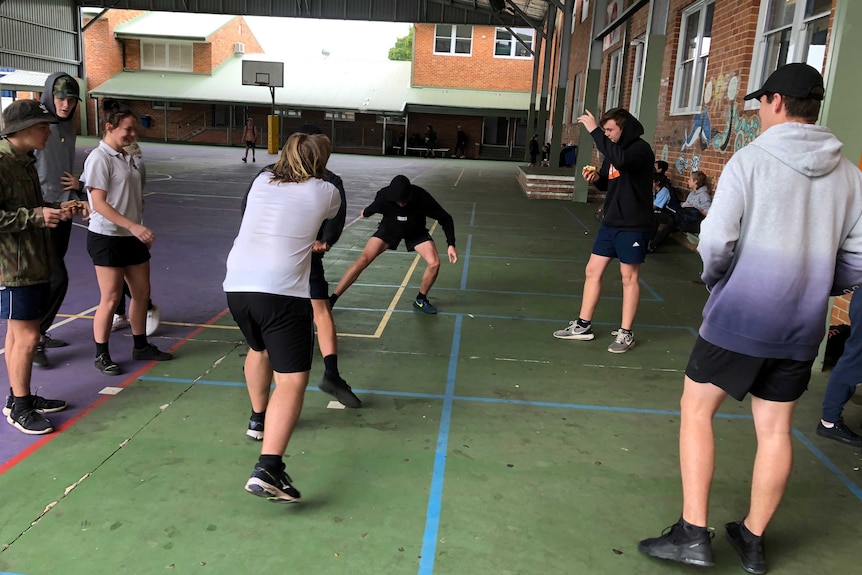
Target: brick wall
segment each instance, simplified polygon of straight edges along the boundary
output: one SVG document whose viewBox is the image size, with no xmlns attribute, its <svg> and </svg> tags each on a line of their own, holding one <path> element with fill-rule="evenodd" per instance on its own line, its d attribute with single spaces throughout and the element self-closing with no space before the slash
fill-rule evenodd
<svg viewBox="0 0 862 575">
<path fill-rule="evenodd" d="M 849 305 L 853 296 L 851 294 L 835 298 L 831 316 L 830 325 L 845 324 L 851 324 L 849 313 Z"/>
<path fill-rule="evenodd" d="M 449 148 L 449 155 L 455 152 L 457 127 L 461 125 L 463 130 L 467 135 L 466 158 L 474 158 L 478 157 L 479 148 L 475 143 L 481 143 L 481 138 L 483 122 L 483 116 L 458 116 L 412 113 L 409 119 L 408 133 L 404 135 L 409 143 L 410 135 L 417 134 L 424 137 L 427 124 L 431 124 L 437 133 L 437 148 Z"/>
<path fill-rule="evenodd" d="M 252 33 L 246 21 L 241 17 L 236 17 L 206 39 L 211 47 L 211 66 L 207 72 L 218 66 L 234 55 L 236 42 L 244 44 L 245 53 L 252 54 L 259 54 L 264 52 L 258 41 Z"/>
<path fill-rule="evenodd" d="M 110 10 L 91 26 L 87 30 L 83 35 L 84 43 L 85 65 L 88 89 L 92 90 L 123 70 L 123 45 L 114 38 L 114 29 L 119 25 L 145 12 L 130 10 Z M 140 60 L 139 48 L 136 54 L 138 68 Z"/>
<path fill-rule="evenodd" d="M 531 87 L 533 60 L 524 58 L 494 58 L 495 28 L 488 26 L 473 26 L 472 56 L 448 55 L 437 55 L 433 53 L 434 45 L 435 24 L 415 24 L 414 40 L 413 77 L 413 86 L 446 87 L 472 89 L 510 91 L 529 91 Z"/>
</svg>

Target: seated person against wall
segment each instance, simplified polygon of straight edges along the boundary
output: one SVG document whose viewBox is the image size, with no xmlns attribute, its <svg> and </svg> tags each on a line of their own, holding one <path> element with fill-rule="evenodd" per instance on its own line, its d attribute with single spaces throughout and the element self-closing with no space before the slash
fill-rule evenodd
<svg viewBox="0 0 862 575">
<path fill-rule="evenodd" d="M 673 231 L 681 231 L 689 233 L 700 233 L 700 222 L 705 218 L 711 204 L 711 197 L 706 175 L 700 171 L 693 171 L 689 179 L 689 186 L 695 190 L 690 192 L 674 216 L 672 222 L 665 225 L 654 237 L 649 246 L 649 252 L 654 251 Z"/>
</svg>

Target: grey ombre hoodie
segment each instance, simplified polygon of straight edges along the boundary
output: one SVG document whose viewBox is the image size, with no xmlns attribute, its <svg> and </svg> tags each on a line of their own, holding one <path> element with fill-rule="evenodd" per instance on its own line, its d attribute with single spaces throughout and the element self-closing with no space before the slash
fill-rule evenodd
<svg viewBox="0 0 862 575">
<path fill-rule="evenodd" d="M 63 191 L 60 179 L 64 172 L 76 173 L 73 169 L 75 159 L 76 127 L 73 120 L 77 104 L 68 118 L 59 118 L 59 123 L 50 125 L 51 134 L 44 149 L 35 151 L 37 161 L 36 165 L 45 202 L 62 202 L 77 197 L 76 191 Z M 51 74 L 47 79 L 40 101 L 56 116 L 56 108 L 54 104 L 53 88 L 57 78 L 70 75 L 60 72 Z"/>
<path fill-rule="evenodd" d="M 721 174 L 712 206 L 702 224 L 698 250 L 704 262 L 703 279 L 711 293 L 704 308 L 700 336 L 716 346 L 751 356 L 805 361 L 815 358 L 825 330 L 829 294 L 862 282 L 862 172 L 841 154 L 842 143 L 825 127 L 799 123 L 783 123 L 770 127 L 750 144 L 734 154 Z"/>
</svg>

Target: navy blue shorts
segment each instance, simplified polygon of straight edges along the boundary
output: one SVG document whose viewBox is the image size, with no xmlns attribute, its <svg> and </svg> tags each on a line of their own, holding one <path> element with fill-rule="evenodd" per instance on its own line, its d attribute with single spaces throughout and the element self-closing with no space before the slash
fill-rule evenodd
<svg viewBox="0 0 862 575">
<path fill-rule="evenodd" d="M 228 306 L 234 319 L 244 336 L 250 348 L 258 352 L 267 351 L 272 368 L 279 373 L 291 373 L 308 372 L 311 368 L 314 338 L 311 301 L 309 299 L 271 294 L 248 292 L 227 292 Z"/>
<path fill-rule="evenodd" d="M 619 259 L 620 263 L 633 264 L 639 264 L 645 261 L 649 242 L 652 237 L 652 233 L 647 231 L 625 231 L 600 225 L 591 253 L 601 256 Z"/>
<path fill-rule="evenodd" d="M 686 376 L 697 383 L 710 383 L 720 388 L 736 400 L 742 401 L 747 393 L 768 401 L 781 402 L 797 401 L 807 389 L 814 360 L 803 361 L 750 356 L 728 350 L 710 343 L 698 336 L 685 371 Z"/>
<path fill-rule="evenodd" d="M 50 283 L 44 283 L 29 286 L 15 287 L 0 287 L 0 318 L 8 320 L 20 320 L 24 321 L 41 320 L 47 311 L 50 295 Z"/>
</svg>

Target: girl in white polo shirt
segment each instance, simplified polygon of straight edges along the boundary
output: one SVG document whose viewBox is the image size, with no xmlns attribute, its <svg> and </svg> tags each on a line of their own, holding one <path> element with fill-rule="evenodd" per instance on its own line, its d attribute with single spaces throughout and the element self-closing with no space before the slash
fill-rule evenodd
<svg viewBox="0 0 862 575">
<path fill-rule="evenodd" d="M 147 341 L 146 328 L 147 303 L 150 296 L 150 248 L 155 239 L 154 232 L 142 224 L 143 209 L 141 176 L 133 160 L 123 149 L 134 141 L 136 117 L 130 108 L 113 99 L 106 99 L 102 105 L 102 116 L 105 120 L 103 137 L 98 147 L 92 151 L 85 162 L 83 176 L 91 209 L 87 247 L 94 264 L 100 292 L 100 302 L 95 314 L 93 327 L 96 350 L 95 367 L 105 375 L 119 375 L 123 371 L 111 358 L 108 344 L 114 310 L 123 294 L 123 280 L 128 283 L 131 293 L 129 316 L 134 342 L 133 359 L 147 361 L 163 361 L 172 359 L 172 354 L 161 351 Z"/>
</svg>

